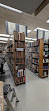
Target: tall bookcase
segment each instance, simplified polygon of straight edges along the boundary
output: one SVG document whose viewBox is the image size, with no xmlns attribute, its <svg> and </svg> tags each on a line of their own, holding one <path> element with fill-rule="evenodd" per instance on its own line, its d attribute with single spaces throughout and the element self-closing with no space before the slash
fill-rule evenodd
<svg viewBox="0 0 49 111">
<path fill-rule="evenodd" d="M 49 40 L 45 41 L 44 40 L 43 38 L 37 41 L 32 43 L 28 43 L 26 47 L 26 65 L 27 63 L 26 67 L 30 70 L 35 74 L 36 74 L 41 78 L 43 78 L 48 77 L 49 63 Z M 31 66 L 30 63 L 30 59 L 31 61 Z M 27 51 L 28 51 L 28 52 L 27 53 Z M 28 56 L 27 57 L 27 55 L 28 55 Z M 30 69 L 30 67 L 31 67 L 31 68 Z"/>
<path fill-rule="evenodd" d="M 7 61 L 8 64 L 14 79 L 15 84 L 18 85 L 26 83 L 25 82 L 25 34 L 23 33 L 19 33 L 15 31 L 14 32 L 14 38 L 12 42 L 9 41 L 8 43 L 7 50 L 10 50 L 7 52 L 7 57 L 6 55 Z M 9 43 L 13 43 L 11 44 L 9 46 Z M 9 48 L 10 48 L 11 49 L 9 49 Z"/>
<path fill-rule="evenodd" d="M 39 77 L 43 78 L 48 77 L 48 76 L 49 70 L 48 72 L 49 68 L 49 39 L 44 41 L 44 39 L 41 39 L 40 42 L 40 46 L 39 59 Z"/>
</svg>

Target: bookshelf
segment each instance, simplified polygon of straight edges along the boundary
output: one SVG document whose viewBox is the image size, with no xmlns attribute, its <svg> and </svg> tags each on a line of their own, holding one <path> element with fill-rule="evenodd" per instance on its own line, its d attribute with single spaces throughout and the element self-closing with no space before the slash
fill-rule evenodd
<svg viewBox="0 0 49 111">
<path fill-rule="evenodd" d="M 8 41 L 7 50 L 7 54 L 6 59 L 9 67 L 12 75 L 13 75 L 14 81 L 16 85 L 24 84 L 25 82 L 25 34 L 23 33 L 19 33 L 15 31 L 14 32 L 14 37 L 13 41 L 8 40 L 10 41 Z"/>
<path fill-rule="evenodd" d="M 41 39 L 40 42 L 40 52 L 39 65 L 39 76 L 42 78 L 48 77 L 49 64 L 49 39 L 47 40 Z M 42 55 L 42 56 L 41 57 L 41 55 Z M 41 69 L 42 69 L 42 70 L 41 71 Z"/>
<path fill-rule="evenodd" d="M 15 46 L 14 50 L 15 48 L 14 53 L 15 57 L 14 55 L 16 65 L 14 66 L 16 66 L 15 69 L 15 84 L 17 85 L 26 83 L 25 82 L 25 37 L 24 33 L 20 33 L 20 34 L 16 32 L 14 32 L 14 44 L 15 44 L 14 48 Z"/>
<path fill-rule="evenodd" d="M 30 43 L 27 43 L 26 46 L 26 67 L 30 70 L 35 74 L 42 78 L 48 77 L 49 63 L 49 40 L 45 41 L 43 40 L 45 39 L 41 39 L 39 40 L 38 38 L 38 41 Z M 29 50 L 30 50 L 30 51 L 29 52 Z"/>
<path fill-rule="evenodd" d="M 4 103 L 3 98 L 4 100 L 3 95 L 3 82 L 0 81 L 0 111 L 4 111 Z"/>
</svg>

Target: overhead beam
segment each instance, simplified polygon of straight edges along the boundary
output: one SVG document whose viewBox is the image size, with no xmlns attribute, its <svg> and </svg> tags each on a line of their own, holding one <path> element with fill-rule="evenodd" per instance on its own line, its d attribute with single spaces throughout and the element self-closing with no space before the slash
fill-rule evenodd
<svg viewBox="0 0 49 111">
<path fill-rule="evenodd" d="M 49 0 L 44 0 L 39 7 L 35 10 L 34 15 L 37 16 L 42 9 L 49 3 Z"/>
</svg>

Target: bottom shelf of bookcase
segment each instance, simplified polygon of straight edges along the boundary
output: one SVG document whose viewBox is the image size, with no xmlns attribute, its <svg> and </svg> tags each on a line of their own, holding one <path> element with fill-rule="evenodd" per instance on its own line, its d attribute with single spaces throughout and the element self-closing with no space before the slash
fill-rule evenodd
<svg viewBox="0 0 49 111">
<path fill-rule="evenodd" d="M 16 86 L 21 85 L 26 83 L 24 82 L 19 82 L 21 83 L 16 83 Z"/>
<path fill-rule="evenodd" d="M 49 76 L 47 75 L 45 76 L 38 76 L 41 78 L 45 78 Z"/>
</svg>

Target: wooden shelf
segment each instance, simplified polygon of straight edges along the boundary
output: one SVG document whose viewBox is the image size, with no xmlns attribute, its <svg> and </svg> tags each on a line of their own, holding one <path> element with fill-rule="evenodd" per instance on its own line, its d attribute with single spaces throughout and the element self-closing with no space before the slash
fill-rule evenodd
<svg viewBox="0 0 49 111">
<path fill-rule="evenodd" d="M 18 78 L 22 78 L 26 76 L 22 76 L 20 77 L 15 77 Z"/>
<path fill-rule="evenodd" d="M 49 64 L 49 62 L 45 62 L 42 64 Z"/>
<path fill-rule="evenodd" d="M 24 63 L 15 63 L 18 64 L 26 64 Z"/>
<path fill-rule="evenodd" d="M 19 82 L 21 83 L 16 83 L 16 85 L 25 84 L 25 82 Z"/>
<path fill-rule="evenodd" d="M 45 78 L 49 76 L 47 74 L 46 76 L 42 76 L 42 78 Z"/>
<path fill-rule="evenodd" d="M 15 41 L 19 42 L 17 41 L 21 42 L 25 42 L 26 41 L 19 40 L 15 40 Z"/>
<path fill-rule="evenodd" d="M 47 69 L 43 69 L 43 71 L 45 70 L 49 70 Z"/>
</svg>

